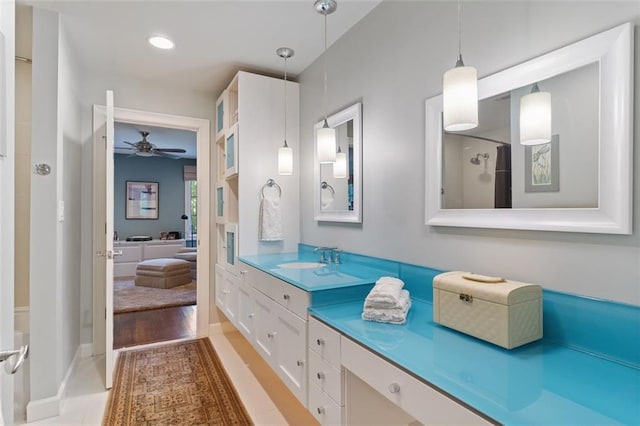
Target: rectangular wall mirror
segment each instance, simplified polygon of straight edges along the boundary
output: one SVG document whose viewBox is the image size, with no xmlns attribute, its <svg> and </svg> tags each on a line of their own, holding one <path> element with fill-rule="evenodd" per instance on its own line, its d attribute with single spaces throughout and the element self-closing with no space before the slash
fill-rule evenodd
<svg viewBox="0 0 640 426">
<path fill-rule="evenodd" d="M 321 221 L 361 223 L 362 219 L 361 203 L 362 191 L 361 175 L 362 135 L 362 103 L 357 103 L 327 118 L 328 125 L 335 130 L 336 138 L 336 150 L 346 155 L 345 165 L 341 166 L 336 163 L 319 163 L 317 156 L 317 130 L 322 128 L 324 121 L 318 122 L 314 127 L 314 178 L 315 220 Z"/>
<path fill-rule="evenodd" d="M 442 95 L 426 100 L 426 200 L 425 221 L 429 225 L 631 234 L 632 179 L 633 71 L 633 26 L 630 22 L 479 80 L 478 126 L 471 130 L 459 132 L 442 131 Z M 521 145 L 520 140 L 520 99 L 530 93 L 534 84 L 551 96 L 551 141 L 537 145 Z"/>
</svg>

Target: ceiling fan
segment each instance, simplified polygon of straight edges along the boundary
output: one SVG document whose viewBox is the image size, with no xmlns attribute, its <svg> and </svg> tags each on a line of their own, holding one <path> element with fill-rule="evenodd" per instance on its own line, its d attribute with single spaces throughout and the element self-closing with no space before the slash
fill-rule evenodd
<svg viewBox="0 0 640 426">
<path fill-rule="evenodd" d="M 139 131 L 143 139 L 135 143 L 124 141 L 123 142 L 131 146 L 131 148 L 118 148 L 121 149 L 135 150 L 132 154 L 143 157 L 160 156 L 175 159 L 182 158 L 177 155 L 172 155 L 172 153 L 185 153 L 186 149 L 176 148 L 158 148 L 147 140 L 147 136 L 151 133 L 144 131 Z"/>
</svg>

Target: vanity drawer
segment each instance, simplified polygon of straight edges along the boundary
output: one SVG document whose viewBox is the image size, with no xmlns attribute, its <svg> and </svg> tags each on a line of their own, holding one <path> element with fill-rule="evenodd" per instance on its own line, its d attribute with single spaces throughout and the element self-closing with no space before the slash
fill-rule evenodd
<svg viewBox="0 0 640 426">
<path fill-rule="evenodd" d="M 321 359 L 319 355 L 312 351 L 308 351 L 309 361 L 309 382 L 315 384 L 319 387 L 326 393 L 336 402 L 340 405 L 345 404 L 342 396 L 343 371 L 340 367 L 336 368 L 326 361 Z"/>
<path fill-rule="evenodd" d="M 240 262 L 238 263 L 241 276 L 243 276 L 245 281 L 258 290 L 303 319 L 307 319 L 307 309 L 309 305 L 309 297 L 307 292 L 295 286 L 259 270 L 244 263 Z"/>
<path fill-rule="evenodd" d="M 308 344 L 310 349 L 331 365 L 337 368 L 340 368 L 341 337 L 340 333 L 332 329 L 315 318 L 310 317 L 309 322 Z"/>
<path fill-rule="evenodd" d="M 321 425 L 329 425 L 334 426 L 343 424 L 343 407 L 339 405 L 334 401 L 325 393 L 321 389 L 317 384 L 311 383 L 309 390 L 309 400 L 308 409 Z"/>
<path fill-rule="evenodd" d="M 479 425 L 491 424 L 483 418 L 417 379 L 361 346 L 347 338 L 343 337 L 341 342 L 342 350 L 342 365 L 356 375 L 389 400 L 420 422 L 424 424 Z"/>
</svg>

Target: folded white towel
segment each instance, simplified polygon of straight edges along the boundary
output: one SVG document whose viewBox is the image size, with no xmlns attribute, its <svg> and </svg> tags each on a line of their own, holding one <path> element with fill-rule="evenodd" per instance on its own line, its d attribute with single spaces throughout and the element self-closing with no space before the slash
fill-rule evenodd
<svg viewBox="0 0 640 426">
<path fill-rule="evenodd" d="M 362 313 L 362 319 L 366 320 L 389 323 L 402 324 L 406 322 L 406 317 L 411 305 L 411 301 L 409 293 L 407 290 L 402 290 L 399 300 L 399 307 L 391 309 L 377 308 L 371 308 L 365 307 Z"/>
<path fill-rule="evenodd" d="M 401 292 L 404 285 L 403 281 L 397 278 L 391 277 L 382 277 L 376 281 L 376 283 L 365 299 L 365 307 L 380 308 L 393 308 L 400 307 L 399 301 Z"/>
<path fill-rule="evenodd" d="M 279 241 L 283 240 L 282 225 L 282 220 L 280 204 L 280 200 L 271 198 L 263 198 L 260 205 L 259 224 L 259 235 L 261 241 Z"/>
</svg>

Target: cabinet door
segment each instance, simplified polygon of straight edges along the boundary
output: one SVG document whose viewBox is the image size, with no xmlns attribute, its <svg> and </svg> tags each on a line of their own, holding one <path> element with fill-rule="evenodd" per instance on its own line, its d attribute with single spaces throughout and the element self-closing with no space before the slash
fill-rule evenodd
<svg viewBox="0 0 640 426">
<path fill-rule="evenodd" d="M 276 304 L 270 299 L 258 291 L 254 291 L 254 346 L 263 358 L 273 367 L 274 361 L 274 340 L 277 333 L 275 325 L 274 313 L 273 311 Z"/>
<path fill-rule="evenodd" d="M 240 280 L 237 290 L 238 307 L 237 314 L 237 327 L 249 342 L 253 343 L 254 339 L 254 322 L 255 314 L 253 289 L 246 283 Z"/>
<path fill-rule="evenodd" d="M 276 347 L 275 351 L 276 355 L 276 371 L 279 376 L 304 406 L 307 407 L 307 367 L 306 362 L 307 358 L 306 333 L 306 321 L 276 304 L 275 309 L 277 333 L 275 337 Z"/>
<path fill-rule="evenodd" d="M 225 273 L 224 269 L 220 265 L 216 265 L 215 270 L 215 301 L 216 305 L 220 310 L 224 312 L 225 308 L 226 294 L 225 289 L 226 291 Z"/>
<path fill-rule="evenodd" d="M 237 275 L 236 264 L 238 252 L 237 224 L 233 223 L 229 223 L 224 226 L 225 228 L 225 242 L 224 246 L 225 260 L 225 271 L 233 273 L 231 274 Z"/>
<path fill-rule="evenodd" d="M 225 133 L 225 178 L 232 178 L 238 175 L 238 156 L 239 136 L 238 125 L 236 124 Z"/>
<path fill-rule="evenodd" d="M 238 290 L 239 286 L 238 278 L 231 274 L 225 274 L 225 293 L 224 312 L 228 319 L 235 325 L 237 325 L 238 294 Z"/>
<path fill-rule="evenodd" d="M 225 201 L 226 191 L 223 183 L 216 186 L 216 223 L 224 223 L 226 216 L 225 211 L 226 205 Z"/>
<path fill-rule="evenodd" d="M 226 100 L 228 96 L 227 90 L 225 90 L 218 99 L 216 103 L 216 139 L 223 135 L 225 130 L 228 126 L 228 106 Z"/>
</svg>

